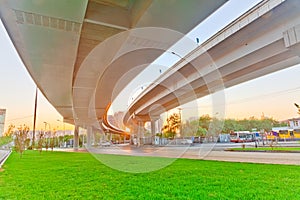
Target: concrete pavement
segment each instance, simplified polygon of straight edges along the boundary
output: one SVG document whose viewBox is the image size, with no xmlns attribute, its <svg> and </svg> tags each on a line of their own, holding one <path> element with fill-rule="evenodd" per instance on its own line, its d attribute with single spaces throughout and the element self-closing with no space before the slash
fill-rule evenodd
<svg viewBox="0 0 300 200">
<path fill-rule="evenodd" d="M 296 165 L 300 165 L 300 153 L 284 153 L 262 152 L 238 152 L 222 151 L 224 152 L 218 151 L 212 151 L 203 159 L 206 160 L 217 160 L 221 161 L 240 162 L 258 163 L 273 164 L 279 164 Z"/>
<path fill-rule="evenodd" d="M 224 149 L 228 148 L 228 145 L 216 143 L 217 144 L 208 144 L 192 146 L 167 146 L 163 147 L 145 146 L 141 147 L 127 146 L 117 146 L 89 148 L 88 151 L 91 153 L 126 155 L 137 156 L 155 156 L 160 157 L 181 158 L 224 161 L 235 162 L 262 163 L 269 164 L 279 164 L 296 165 L 300 165 L 300 153 L 294 153 L 262 152 L 239 152 L 225 151 Z"/>
<path fill-rule="evenodd" d="M 81 148 L 76 151 L 70 148 L 60 148 L 54 149 L 54 151 L 77 152 L 88 152 L 98 154 L 112 154 L 119 155 L 142 156 L 152 156 L 159 157 L 180 158 L 197 159 L 206 160 L 213 160 L 233 162 L 263 163 L 268 164 L 279 164 L 296 165 L 300 165 L 300 153 L 294 153 L 262 152 L 239 152 L 225 151 L 226 149 L 234 147 L 240 147 L 242 144 L 226 143 L 213 143 L 211 144 L 197 144 L 194 146 L 176 146 L 172 145 L 161 147 L 146 145 L 141 147 L 137 147 L 128 145 L 114 145 L 107 147 L 96 147 L 85 149 L 86 148 Z M 300 146 L 300 143 L 283 143 L 285 144 L 280 144 L 280 146 Z M 0 162 L 4 157 L 8 152 L 8 150 L 0 150 Z M 249 143 L 245 146 L 252 146 L 253 144 Z"/>
</svg>

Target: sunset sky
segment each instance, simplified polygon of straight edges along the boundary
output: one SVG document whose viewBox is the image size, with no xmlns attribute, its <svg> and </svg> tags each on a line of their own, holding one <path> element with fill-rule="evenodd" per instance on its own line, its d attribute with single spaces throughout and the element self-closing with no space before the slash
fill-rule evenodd
<svg viewBox="0 0 300 200">
<path fill-rule="evenodd" d="M 236 118 L 234 119 L 248 118 L 252 116 L 259 118 L 263 115 L 274 118 L 278 120 L 283 120 L 295 117 L 298 117 L 294 102 L 300 103 L 300 65 L 297 65 L 247 82 L 225 90 L 225 100 L 226 118 Z M 33 118 L 35 91 L 35 85 L 15 50 L 1 22 L 0 27 L 0 108 L 7 108 L 6 121 L 6 127 L 10 124 L 18 125 L 25 124 L 32 126 Z M 202 41 L 206 40 L 209 36 L 227 24 L 243 12 L 260 1 L 254 0 L 243 0 L 243 6 L 240 0 L 232 0 L 227 3 L 219 15 L 215 15 L 207 25 L 206 31 L 210 29 L 211 33 L 204 33 L 203 29 L 195 30 L 188 36 L 194 38 L 198 37 Z M 62 122 L 57 120 L 62 120 L 62 116 L 47 102 L 43 96 L 39 92 L 37 118 L 38 129 L 44 129 L 44 121 L 50 124 L 52 129 L 55 128 L 62 129 Z M 199 114 L 211 114 L 211 97 L 207 96 L 198 101 Z M 187 106 L 184 111 L 189 113 L 189 109 L 195 109 Z M 218 24 L 212 20 L 218 19 Z M 68 129 L 73 128 L 66 125 Z"/>
</svg>

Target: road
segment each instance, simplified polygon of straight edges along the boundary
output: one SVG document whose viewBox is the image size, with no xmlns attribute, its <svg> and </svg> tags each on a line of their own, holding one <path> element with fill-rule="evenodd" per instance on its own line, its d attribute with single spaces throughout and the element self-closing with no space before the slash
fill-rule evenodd
<svg viewBox="0 0 300 200">
<path fill-rule="evenodd" d="M 151 146 L 136 147 L 127 145 L 115 145 L 107 147 L 102 147 L 90 148 L 87 150 L 91 153 L 114 154 L 122 155 L 143 156 L 172 157 L 170 158 L 186 158 L 193 159 L 212 160 L 238 162 L 258 163 L 273 164 L 281 164 L 296 165 L 300 165 L 300 153 L 285 153 L 263 152 L 239 152 L 225 151 L 226 149 L 236 147 L 240 147 L 242 144 L 228 143 L 212 143 L 210 144 L 197 144 L 194 146 L 171 146 L 173 145 L 163 147 Z M 2 162 L 4 157 L 8 152 L 8 150 L 0 150 L 0 167 Z M 278 146 L 300 146 L 300 143 L 279 143 Z M 72 149 L 54 149 L 60 151 L 75 151 Z M 254 143 L 246 143 L 246 146 L 254 146 Z M 80 149 L 80 151 L 85 151 L 84 149 Z"/>
<path fill-rule="evenodd" d="M 225 161 L 236 162 L 263 163 L 270 164 L 281 164 L 296 165 L 300 165 L 300 153 L 286 153 L 264 152 L 238 152 L 226 151 L 224 150 L 233 147 L 241 147 L 241 144 L 223 143 L 214 143 L 210 144 L 198 144 L 194 146 L 170 146 L 159 147 L 149 146 L 137 147 L 126 145 L 128 146 L 116 146 L 104 147 L 88 148 L 89 153 L 114 154 L 122 155 L 143 156 L 156 156 L 161 157 L 182 158 Z M 286 143 L 284 144 L 278 144 L 281 146 L 299 146 L 299 143 Z M 254 144 L 246 143 L 246 146 L 254 146 Z"/>
<path fill-rule="evenodd" d="M 204 160 L 217 160 L 221 161 L 240 162 L 258 163 L 275 164 L 281 164 L 296 165 L 300 165 L 300 153 L 279 153 L 257 152 L 243 152 L 215 151 L 211 151 L 205 158 L 204 156 Z"/>
</svg>

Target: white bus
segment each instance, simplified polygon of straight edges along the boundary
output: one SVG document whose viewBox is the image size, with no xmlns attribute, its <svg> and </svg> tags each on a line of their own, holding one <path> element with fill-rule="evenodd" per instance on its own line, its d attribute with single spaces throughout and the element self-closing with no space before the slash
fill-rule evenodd
<svg viewBox="0 0 300 200">
<path fill-rule="evenodd" d="M 245 142 L 253 142 L 255 139 L 254 134 L 249 131 L 234 131 L 236 132 L 231 132 L 230 135 L 230 142 L 236 142 L 234 143 Z"/>
</svg>

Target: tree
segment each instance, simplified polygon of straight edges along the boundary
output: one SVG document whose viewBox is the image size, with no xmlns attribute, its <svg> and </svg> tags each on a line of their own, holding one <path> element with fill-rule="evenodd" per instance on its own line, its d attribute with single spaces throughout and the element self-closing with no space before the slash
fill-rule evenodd
<svg viewBox="0 0 300 200">
<path fill-rule="evenodd" d="M 226 119 L 224 123 L 223 131 L 224 133 L 228 133 L 231 131 L 252 131 L 252 129 L 269 131 L 272 130 L 272 127 L 284 126 L 288 126 L 287 125 L 286 123 L 280 123 L 272 118 L 266 118 L 258 119 L 254 117 L 251 117 L 248 119 L 237 120 L 233 119 Z"/>
<path fill-rule="evenodd" d="M 19 154 L 20 152 L 20 157 L 22 157 L 24 151 L 25 151 L 27 138 L 29 131 L 29 127 L 25 125 L 21 126 L 14 132 L 14 139 L 15 149 Z"/>
<path fill-rule="evenodd" d="M 176 134 L 180 129 L 181 123 L 180 115 L 176 113 L 172 114 L 168 119 L 167 117 L 167 124 L 163 126 L 162 131 L 164 136 L 166 137 L 170 137 L 174 138 Z"/>
<path fill-rule="evenodd" d="M 207 131 L 209 128 L 209 126 L 211 122 L 212 118 L 207 114 L 206 115 L 202 115 L 199 119 L 199 126 L 206 129 Z"/>
<path fill-rule="evenodd" d="M 197 132 L 199 126 L 199 122 L 196 120 L 192 120 L 194 121 L 186 121 L 185 124 L 182 124 L 182 129 L 181 127 L 182 132 L 186 135 L 184 136 L 194 136 L 198 133 Z"/>
<path fill-rule="evenodd" d="M 208 130 L 210 135 L 215 136 L 222 133 L 222 132 L 224 125 L 224 121 L 217 118 L 212 118 L 212 120 L 209 126 L 209 129 Z"/>
<path fill-rule="evenodd" d="M 199 127 L 198 128 L 196 136 L 205 137 L 207 133 L 207 130 L 205 128 Z"/>
<path fill-rule="evenodd" d="M 273 127 L 281 127 L 288 126 L 288 122 L 281 122 L 274 120 L 273 123 Z"/>
<path fill-rule="evenodd" d="M 12 136 L 14 133 L 15 125 L 10 124 L 8 127 L 7 131 L 4 133 L 4 136 Z"/>
<path fill-rule="evenodd" d="M 232 119 L 225 119 L 224 124 L 223 131 L 221 132 L 226 133 L 230 133 L 230 131 L 239 131 L 243 129 L 241 125 L 236 121 L 238 120 Z"/>
<path fill-rule="evenodd" d="M 37 148 L 40 153 L 42 152 L 42 149 L 44 141 L 44 133 L 42 132 L 41 131 L 38 137 L 38 139 Z"/>
</svg>

